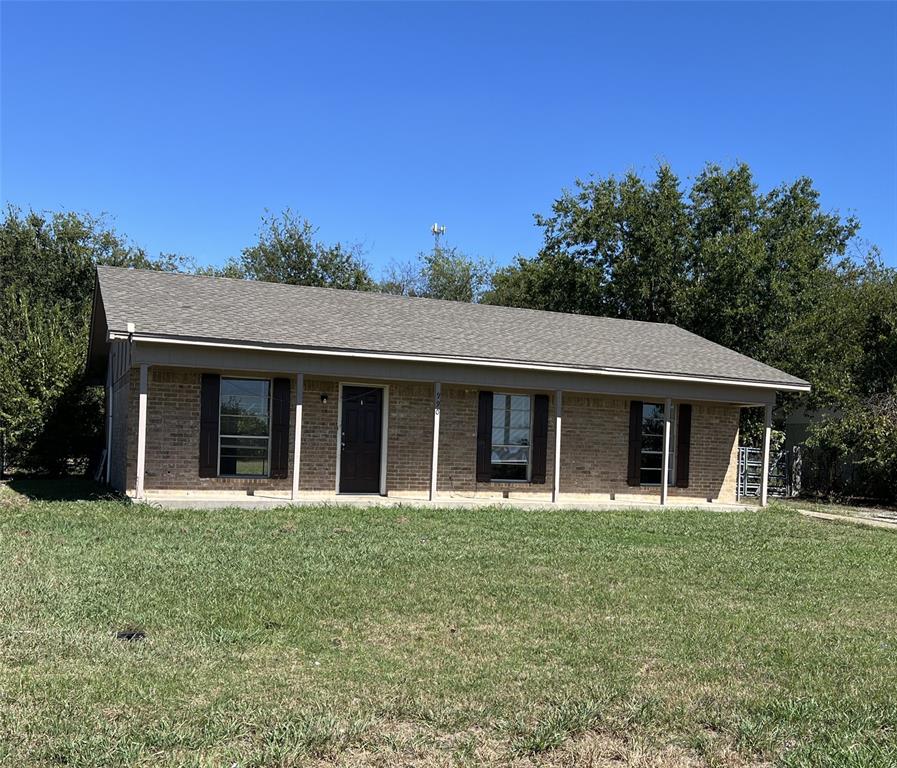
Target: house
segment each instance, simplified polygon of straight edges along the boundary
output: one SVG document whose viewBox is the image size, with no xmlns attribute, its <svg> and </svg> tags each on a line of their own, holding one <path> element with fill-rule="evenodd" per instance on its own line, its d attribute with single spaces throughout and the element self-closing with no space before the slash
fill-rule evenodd
<svg viewBox="0 0 897 768">
<path fill-rule="evenodd" d="M 616 500 L 734 502 L 740 409 L 764 407 L 768 426 L 777 391 L 808 392 L 808 383 L 671 325 L 416 298 L 107 267 L 99 267 L 97 276 L 87 368 L 94 381 L 107 383 L 107 482 L 137 498 L 169 493 L 274 492 L 298 500 L 364 494 L 431 500 L 504 498 L 570 502 Z"/>
</svg>

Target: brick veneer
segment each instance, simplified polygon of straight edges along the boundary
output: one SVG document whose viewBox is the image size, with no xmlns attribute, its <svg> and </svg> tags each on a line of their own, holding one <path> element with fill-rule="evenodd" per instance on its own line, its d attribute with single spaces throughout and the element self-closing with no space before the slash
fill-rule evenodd
<svg viewBox="0 0 897 768">
<path fill-rule="evenodd" d="M 563 409 L 560 486 L 563 493 L 576 495 L 613 494 L 618 498 L 641 495 L 659 495 L 658 488 L 627 486 L 629 400 L 602 396 L 564 394 Z M 669 487 L 670 496 L 676 496 L 734 502 L 737 465 L 737 449 L 740 409 L 736 406 L 694 402 L 692 412 L 689 488 Z"/>
<path fill-rule="evenodd" d="M 200 396 L 200 370 L 154 367 L 150 369 L 147 423 L 146 490 L 209 490 L 290 489 L 292 478 L 199 478 L 198 471 Z M 658 488 L 631 488 L 626 485 L 629 401 L 621 398 L 564 393 L 560 485 L 563 498 L 573 499 L 658 495 Z M 546 484 L 475 482 L 477 389 L 445 385 L 442 391 L 437 494 L 448 497 L 497 497 L 505 493 L 511 498 L 550 499 L 553 480 L 554 460 L 554 395 L 550 393 Z M 388 382 L 387 493 L 420 497 L 428 491 L 432 437 L 433 386 L 426 383 Z M 734 502 L 739 410 L 737 406 L 698 402 L 693 404 L 689 489 L 670 488 L 671 496 Z M 333 493 L 336 483 L 338 381 L 306 377 L 304 389 L 300 490 Z M 128 396 L 128 410 L 120 409 L 113 437 L 113 455 L 120 455 L 123 448 L 122 432 L 127 431 L 127 489 L 134 489 L 136 473 L 136 434 L 139 375 L 134 371 L 124 386 Z M 290 457 L 293 451 L 293 430 L 290 426 Z"/>
<path fill-rule="evenodd" d="M 517 482 L 491 483 L 477 483 L 475 470 L 478 397 L 478 389 L 449 386 L 444 386 L 442 392 L 442 408 L 440 420 L 439 460 L 437 484 L 437 492 L 442 495 L 461 497 L 500 497 L 506 492 L 510 498 L 521 497 L 545 500 L 550 500 L 554 473 L 554 394 L 549 394 L 549 424 L 545 484 L 530 484 Z"/>
</svg>

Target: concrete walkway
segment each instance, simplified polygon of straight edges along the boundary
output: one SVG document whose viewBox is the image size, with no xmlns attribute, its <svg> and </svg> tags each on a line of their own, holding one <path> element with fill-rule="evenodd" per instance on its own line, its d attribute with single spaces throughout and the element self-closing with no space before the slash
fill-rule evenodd
<svg viewBox="0 0 897 768">
<path fill-rule="evenodd" d="M 886 520 L 867 517 L 841 515 L 798 509 L 797 511 L 802 515 L 811 518 L 837 522 L 841 522 L 877 528 L 887 529 L 893 531 L 897 531 L 897 520 Z"/>
<path fill-rule="evenodd" d="M 547 510 L 570 509 L 602 511 L 606 510 L 662 508 L 657 499 L 592 501 L 573 498 L 567 500 L 563 498 L 556 504 L 542 500 L 536 501 L 517 498 L 506 499 L 491 497 L 446 497 L 431 501 L 425 497 L 382 497 L 378 495 L 354 495 L 318 494 L 305 496 L 292 502 L 287 493 L 264 491 L 250 495 L 232 492 L 147 492 L 145 503 L 165 509 L 215 509 L 219 508 L 264 509 L 288 506 L 317 506 L 321 505 L 369 507 L 427 507 L 453 509 L 472 509 L 484 507 L 510 507 Z M 751 505 L 700 502 L 695 500 L 671 500 L 666 508 L 741 511 L 757 508 Z"/>
</svg>

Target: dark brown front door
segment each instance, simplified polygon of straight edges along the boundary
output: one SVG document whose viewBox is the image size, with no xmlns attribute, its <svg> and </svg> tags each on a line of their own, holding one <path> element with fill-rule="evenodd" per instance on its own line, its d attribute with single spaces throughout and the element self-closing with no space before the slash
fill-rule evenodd
<svg viewBox="0 0 897 768">
<path fill-rule="evenodd" d="M 379 388 L 344 386 L 342 392 L 342 417 L 339 492 L 344 493 L 380 493 L 381 440 L 383 390 Z"/>
</svg>

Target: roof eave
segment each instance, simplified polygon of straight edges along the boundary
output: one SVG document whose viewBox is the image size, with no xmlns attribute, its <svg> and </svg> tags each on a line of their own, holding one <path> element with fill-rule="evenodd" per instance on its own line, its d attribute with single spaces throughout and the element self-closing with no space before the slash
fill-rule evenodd
<svg viewBox="0 0 897 768">
<path fill-rule="evenodd" d="M 521 361 L 466 357 L 451 357 L 362 350 L 330 349 L 241 342 L 229 340 L 214 340 L 154 334 L 142 334 L 138 332 L 110 330 L 107 334 L 107 340 L 123 339 L 137 342 L 254 350 L 275 351 L 297 354 L 419 362 L 439 363 L 461 365 L 473 365 L 564 373 L 574 373 L 709 384 L 719 384 L 769 389 L 786 392 L 811 392 L 811 385 L 807 382 L 745 379 L 610 368 L 590 368 Z"/>
</svg>

